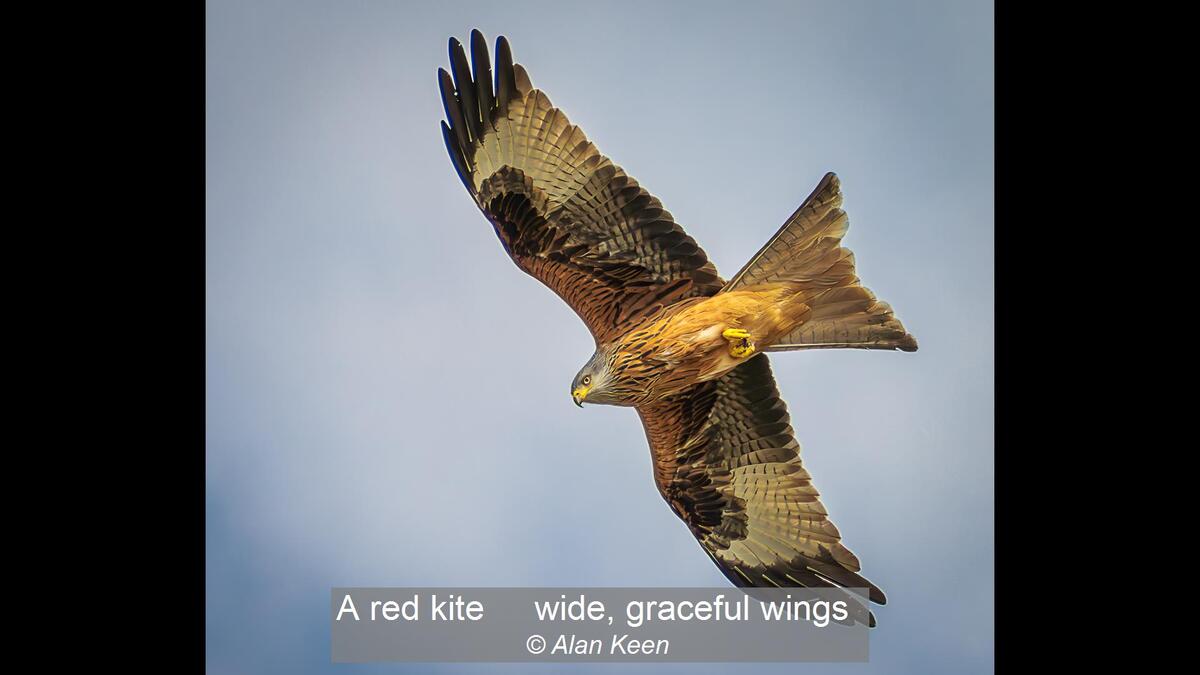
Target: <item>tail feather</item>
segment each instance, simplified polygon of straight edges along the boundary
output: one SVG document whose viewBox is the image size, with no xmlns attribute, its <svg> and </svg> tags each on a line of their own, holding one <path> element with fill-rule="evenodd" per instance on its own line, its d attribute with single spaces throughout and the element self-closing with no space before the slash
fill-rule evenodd
<svg viewBox="0 0 1200 675">
<path fill-rule="evenodd" d="M 853 253 L 839 244 L 848 229 L 848 219 L 843 209 L 840 182 L 834 173 L 828 173 L 813 192 L 779 230 L 723 288 L 724 292 L 746 287 L 779 284 L 796 285 L 805 291 L 797 299 L 810 309 L 803 322 L 789 333 L 766 347 L 763 351 L 781 351 L 818 348 L 848 348 L 917 350 L 917 343 L 894 315 L 890 305 L 877 299 L 871 291 L 862 285 L 857 275 Z"/>
</svg>

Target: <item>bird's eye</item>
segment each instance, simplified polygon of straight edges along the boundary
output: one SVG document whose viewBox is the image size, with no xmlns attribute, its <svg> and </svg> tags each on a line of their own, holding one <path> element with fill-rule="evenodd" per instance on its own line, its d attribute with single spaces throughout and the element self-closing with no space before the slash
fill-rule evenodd
<svg viewBox="0 0 1200 675">
<path fill-rule="evenodd" d="M 591 381 L 591 379 L 590 375 L 585 375 L 582 379 L 582 381 L 581 381 L 583 385 L 589 385 Z"/>
</svg>

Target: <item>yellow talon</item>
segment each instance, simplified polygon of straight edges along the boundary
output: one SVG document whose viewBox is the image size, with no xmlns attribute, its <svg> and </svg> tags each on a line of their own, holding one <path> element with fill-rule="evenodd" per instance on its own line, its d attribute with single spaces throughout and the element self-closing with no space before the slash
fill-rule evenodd
<svg viewBox="0 0 1200 675">
<path fill-rule="evenodd" d="M 731 355 L 737 358 L 744 358 L 749 356 L 755 352 L 755 346 L 751 339 L 751 334 L 747 331 L 743 329 L 730 328 L 723 331 L 723 337 L 730 341 L 730 351 Z"/>
<path fill-rule="evenodd" d="M 735 344 L 731 345 L 730 354 L 738 358 L 743 358 L 747 357 L 755 352 L 755 348 L 752 343 L 747 342 L 744 344 Z"/>
</svg>

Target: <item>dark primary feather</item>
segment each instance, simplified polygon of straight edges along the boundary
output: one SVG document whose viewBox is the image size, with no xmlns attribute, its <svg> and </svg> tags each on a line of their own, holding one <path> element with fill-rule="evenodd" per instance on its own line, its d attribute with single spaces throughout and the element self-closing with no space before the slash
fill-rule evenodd
<svg viewBox="0 0 1200 675">
<path fill-rule="evenodd" d="M 472 73 L 476 88 L 476 99 L 481 123 L 491 125 L 491 111 L 494 105 L 493 82 L 493 77 L 486 43 L 481 33 L 476 30 L 471 33 L 471 55 L 473 67 Z"/>
<path fill-rule="evenodd" d="M 470 67 L 462 44 L 456 38 L 450 38 L 449 43 L 450 57 L 454 84 L 465 123 L 465 130 L 472 143 L 482 137 L 482 127 L 478 105 L 475 98 L 475 92 L 476 88 L 470 73 Z"/>
</svg>

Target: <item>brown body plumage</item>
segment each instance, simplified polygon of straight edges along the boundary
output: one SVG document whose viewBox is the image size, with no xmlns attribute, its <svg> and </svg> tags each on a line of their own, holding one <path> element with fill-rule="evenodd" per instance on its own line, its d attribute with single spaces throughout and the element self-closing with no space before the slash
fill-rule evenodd
<svg viewBox="0 0 1200 675">
<path fill-rule="evenodd" d="M 839 245 L 848 225 L 837 178 L 830 172 L 777 232 L 727 284 L 704 253 L 654 197 L 604 155 L 532 84 L 502 36 L 497 40 L 495 77 L 482 35 L 472 31 L 470 64 L 459 41 L 450 40 L 451 72 L 439 70 L 439 84 L 449 123 L 441 127 L 455 169 L 516 265 L 548 286 L 579 314 L 595 338 L 596 351 L 571 384 L 575 400 L 635 407 L 646 429 L 659 491 L 727 577 L 739 586 L 833 586 L 866 588 L 872 602 L 884 603 L 883 592 L 859 574 L 860 562 L 842 543 L 799 459 L 799 448 L 764 351 L 838 347 L 915 351 L 916 343 L 885 304 L 859 282 L 852 253 Z M 873 624 L 873 617 L 862 607 L 853 617 Z"/>
</svg>

